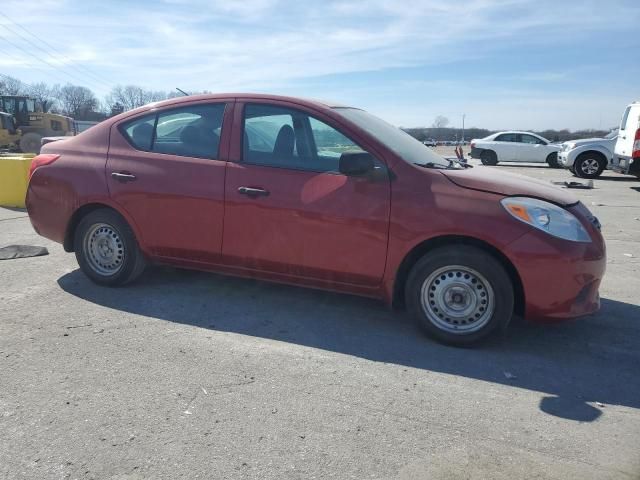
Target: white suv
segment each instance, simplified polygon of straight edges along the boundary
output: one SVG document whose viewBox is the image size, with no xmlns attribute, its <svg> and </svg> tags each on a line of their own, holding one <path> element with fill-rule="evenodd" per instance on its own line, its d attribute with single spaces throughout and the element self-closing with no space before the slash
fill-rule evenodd
<svg viewBox="0 0 640 480">
<path fill-rule="evenodd" d="M 561 146 L 557 144 L 553 144 L 548 140 L 534 133 L 522 131 L 506 131 L 496 133 L 482 139 L 475 139 L 471 141 L 471 157 L 480 159 L 484 165 L 495 165 L 500 161 L 513 162 L 523 162 L 546 163 L 555 168 L 559 168 L 558 156 Z"/>
<path fill-rule="evenodd" d="M 612 159 L 618 133 L 616 129 L 603 138 L 596 138 L 575 140 L 564 142 L 558 157 L 558 161 L 563 167 L 567 168 L 578 177 L 591 179 L 600 176 L 603 171 Z"/>
<path fill-rule="evenodd" d="M 624 113 L 620 127 L 618 136 L 614 151 L 614 155 L 609 164 L 609 169 L 621 173 L 634 175 L 640 178 L 640 102 L 635 102 L 627 106 Z"/>
</svg>

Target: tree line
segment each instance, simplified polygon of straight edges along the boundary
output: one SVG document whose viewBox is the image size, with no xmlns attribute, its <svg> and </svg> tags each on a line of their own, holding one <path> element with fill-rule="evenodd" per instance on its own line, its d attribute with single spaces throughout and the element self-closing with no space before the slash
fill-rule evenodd
<svg viewBox="0 0 640 480">
<path fill-rule="evenodd" d="M 34 98 L 41 106 L 44 112 L 58 113 L 69 116 L 77 120 L 100 121 L 108 117 L 157 101 L 182 96 L 181 92 L 173 91 L 168 92 L 151 90 L 135 85 L 116 85 L 101 101 L 93 91 L 86 87 L 69 83 L 64 85 L 56 84 L 52 85 L 42 82 L 31 84 L 26 83 L 14 77 L 0 73 L 0 95 L 24 95 Z M 188 92 L 192 93 L 210 93 L 208 92 Z"/>
<path fill-rule="evenodd" d="M 402 129 L 420 141 L 430 140 L 441 141 L 461 141 L 463 132 L 461 128 L 448 127 L 449 121 L 446 117 L 439 115 L 435 119 L 431 127 L 402 128 Z M 533 132 L 553 142 L 561 142 L 578 139 L 589 138 L 601 138 L 608 134 L 614 127 L 608 130 L 588 129 L 572 131 L 565 129 L 558 130 L 550 129 Z M 472 127 L 464 129 L 464 140 L 478 139 L 483 138 L 499 131 Z"/>
<path fill-rule="evenodd" d="M 87 87 L 70 84 L 62 85 L 58 84 L 50 85 L 44 82 L 28 84 L 14 77 L 0 73 L 0 95 L 27 95 L 37 100 L 41 105 L 44 112 L 60 113 L 78 120 L 100 121 L 111 116 L 151 103 L 183 95 L 177 91 L 153 91 L 136 85 L 116 86 L 101 100 Z M 449 121 L 446 117 L 438 114 L 431 127 L 404 128 L 405 131 L 420 141 L 430 140 L 443 141 L 460 141 L 462 137 L 462 129 L 448 127 Z M 554 142 L 593 137 L 602 137 L 609 132 L 604 130 L 581 130 L 572 132 L 567 129 L 557 130 L 547 130 L 534 132 Z M 466 140 L 486 137 L 496 131 L 472 127 L 465 129 L 464 136 Z M 188 93 L 211 93 L 206 91 Z"/>
</svg>

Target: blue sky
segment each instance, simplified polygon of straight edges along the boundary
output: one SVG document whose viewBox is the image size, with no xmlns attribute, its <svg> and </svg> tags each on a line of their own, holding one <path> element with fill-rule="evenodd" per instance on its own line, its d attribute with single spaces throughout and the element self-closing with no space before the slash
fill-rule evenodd
<svg viewBox="0 0 640 480">
<path fill-rule="evenodd" d="M 46 46 L 0 15 L 0 72 L 29 82 L 72 83 L 86 85 L 102 98 L 113 84 L 135 84 L 157 90 L 170 90 L 177 86 L 189 90 L 269 92 L 329 99 L 364 108 L 400 126 L 429 126 L 437 115 L 445 115 L 455 127 L 466 113 L 466 125 L 493 129 L 607 128 L 618 124 L 625 105 L 640 98 L 640 2 L 636 0 L 581 1 L 555 0 L 421 0 L 406 1 L 366 0 L 289 1 L 279 0 L 175 0 L 137 1 L 3 0 L 1 13 L 47 42 Z"/>
</svg>

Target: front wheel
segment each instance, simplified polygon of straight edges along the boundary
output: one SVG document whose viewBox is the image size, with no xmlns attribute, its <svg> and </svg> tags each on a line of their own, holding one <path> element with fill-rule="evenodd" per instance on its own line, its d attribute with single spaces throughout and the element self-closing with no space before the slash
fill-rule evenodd
<svg viewBox="0 0 640 480">
<path fill-rule="evenodd" d="M 512 282 L 502 265 L 487 252 L 475 247 L 462 245 L 455 247 L 445 247 L 434 250 L 417 262 L 409 276 L 405 293 L 408 309 L 426 333 L 439 342 L 456 346 L 470 345 L 484 339 L 497 329 L 507 326 L 513 314 L 514 294 Z"/>
<path fill-rule="evenodd" d="M 558 159 L 558 155 L 556 152 L 549 154 L 546 159 L 546 161 L 551 168 L 560 168 L 562 167 L 559 162 Z"/>
<path fill-rule="evenodd" d="M 600 176 L 605 168 L 606 162 L 598 155 L 584 153 L 577 158 L 574 165 L 575 173 L 578 177 L 588 179 L 593 179 Z"/>
<path fill-rule="evenodd" d="M 133 232 L 125 220 L 115 211 L 107 209 L 99 209 L 90 213 L 82 219 L 75 230 L 74 243 L 74 249 L 78 263 L 82 271 L 93 281 L 98 284 L 108 286 L 120 286 L 132 281 L 141 274 L 145 266 L 144 256 L 140 250 Z"/>
</svg>

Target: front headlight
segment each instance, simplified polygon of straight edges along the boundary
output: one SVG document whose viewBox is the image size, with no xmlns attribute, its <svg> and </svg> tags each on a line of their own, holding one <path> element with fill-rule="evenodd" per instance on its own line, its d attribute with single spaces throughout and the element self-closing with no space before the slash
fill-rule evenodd
<svg viewBox="0 0 640 480">
<path fill-rule="evenodd" d="M 501 200 L 502 207 L 515 218 L 553 236 L 567 240 L 577 242 L 591 242 L 590 236 L 581 223 L 573 214 L 566 210 L 551 203 L 536 199 L 525 197 L 511 197 Z"/>
</svg>

